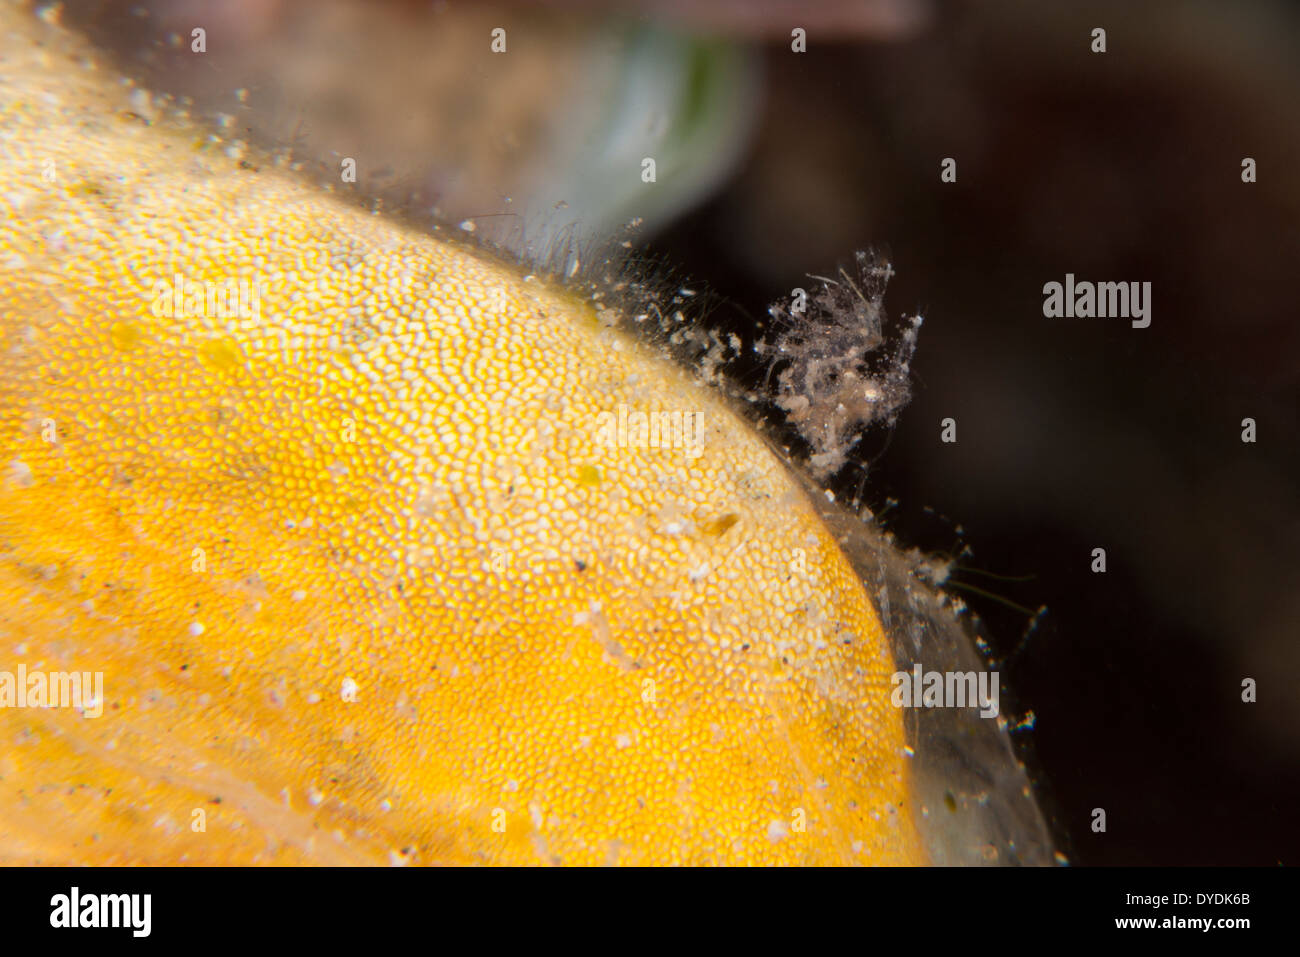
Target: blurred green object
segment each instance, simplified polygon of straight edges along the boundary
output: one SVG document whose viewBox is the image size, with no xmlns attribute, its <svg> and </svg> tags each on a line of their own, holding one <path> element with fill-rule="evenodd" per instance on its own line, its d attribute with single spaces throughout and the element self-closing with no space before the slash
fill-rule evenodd
<svg viewBox="0 0 1300 957">
<path fill-rule="evenodd" d="M 633 219 L 642 219 L 649 231 L 702 200 L 726 177 L 745 149 L 759 103 L 760 75 L 758 60 L 744 44 L 723 39 L 685 36 L 654 26 L 632 25 L 609 30 L 616 43 L 589 62 L 593 91 L 604 91 L 581 108 L 563 116 L 561 137 L 553 142 L 535 181 L 533 198 L 547 205 L 564 201 L 583 232 L 605 236 Z M 643 172 L 645 160 L 654 159 L 654 182 L 646 182 Z"/>
</svg>

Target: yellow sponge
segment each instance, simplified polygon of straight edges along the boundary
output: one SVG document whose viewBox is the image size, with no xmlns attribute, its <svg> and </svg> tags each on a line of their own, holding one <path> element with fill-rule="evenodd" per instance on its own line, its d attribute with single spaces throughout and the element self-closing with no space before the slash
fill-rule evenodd
<svg viewBox="0 0 1300 957">
<path fill-rule="evenodd" d="M 0 861 L 55 863 L 921 863 L 900 712 L 890 705 L 891 654 L 863 586 L 788 468 L 739 416 L 687 374 L 599 319 L 588 302 L 480 253 L 357 210 L 180 122 L 148 115 L 77 41 L 19 8 L 0 2 L 0 671 L 103 673 L 103 699 L 74 708 L 0 708 Z"/>
</svg>

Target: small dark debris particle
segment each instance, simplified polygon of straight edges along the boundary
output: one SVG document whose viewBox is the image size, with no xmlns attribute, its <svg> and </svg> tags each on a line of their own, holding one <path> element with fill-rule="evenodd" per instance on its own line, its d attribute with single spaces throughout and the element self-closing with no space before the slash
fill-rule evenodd
<svg viewBox="0 0 1300 957">
<path fill-rule="evenodd" d="M 575 559 L 574 562 L 576 568 L 578 572 L 582 572 L 586 570 L 587 566 L 585 562 Z"/>
<path fill-rule="evenodd" d="M 955 813 L 957 809 L 955 798 L 951 791 L 946 791 L 944 797 L 944 803 L 949 811 Z"/>
</svg>

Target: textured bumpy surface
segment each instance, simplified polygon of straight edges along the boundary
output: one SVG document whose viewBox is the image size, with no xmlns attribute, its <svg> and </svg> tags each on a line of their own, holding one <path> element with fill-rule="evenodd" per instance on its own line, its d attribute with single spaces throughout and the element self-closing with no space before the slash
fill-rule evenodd
<svg viewBox="0 0 1300 957">
<path fill-rule="evenodd" d="M 247 169 L 207 134 L 157 116 L 56 27 L 0 2 L 0 669 L 103 671 L 104 712 L 95 719 L 72 709 L 0 709 L 0 860 L 11 862 L 399 863 L 920 862 L 914 825 L 901 716 L 889 703 L 890 651 L 861 583 L 784 466 L 740 419 L 688 377 L 599 320 L 590 305 L 482 255 L 358 211 L 265 165 Z M 154 284 L 186 280 L 262 282 L 259 313 L 247 318 L 157 315 Z M 700 450 L 602 446 L 600 415 L 627 410 L 699 412 Z"/>
</svg>

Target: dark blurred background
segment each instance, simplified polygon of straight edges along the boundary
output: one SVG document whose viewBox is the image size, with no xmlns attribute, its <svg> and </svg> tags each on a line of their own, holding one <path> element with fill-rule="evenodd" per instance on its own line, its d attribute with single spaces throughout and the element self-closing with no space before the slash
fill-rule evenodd
<svg viewBox="0 0 1300 957">
<path fill-rule="evenodd" d="M 524 4 L 242 0 L 224 2 L 83 0 L 64 13 L 145 85 L 185 97 L 231 139 L 289 152 L 311 176 L 331 177 L 343 155 L 360 158 L 357 191 L 407 214 L 488 231 L 496 219 L 527 223 L 532 243 L 568 228 L 599 237 L 640 216 L 637 242 L 712 293 L 704 323 L 754 341 L 770 303 L 868 247 L 886 250 L 897 272 L 885 301 L 892 315 L 924 313 L 912 400 L 893 430 L 869 435 L 836 487 L 861 498 L 902 543 L 955 558 L 950 587 L 981 616 L 994 660 L 1033 727 L 1017 734 L 1072 862 L 1084 864 L 1296 864 L 1300 852 L 1300 322 L 1294 278 L 1300 265 L 1300 10 L 1272 2 L 977 2 Z M 1042 286 L 1069 273 L 1081 280 L 1151 282 L 1152 326 L 1136 330 L 1124 319 L 1044 319 Z M 730 367 L 746 387 L 762 384 L 761 366 L 743 359 Z M 640 182 L 640 157 L 658 158 L 659 183 Z M 206 27 L 208 53 L 189 51 L 192 25 Z M 506 55 L 489 52 L 489 30 L 507 29 Z M 940 420 L 957 419 L 958 442 L 940 442 Z M 957 160 L 957 183 L 940 182 L 943 158 Z M 1095 547 L 1107 549 L 1107 573 L 1089 571 Z M 1258 182 L 1242 183 L 1242 158 L 1257 160 Z M 1258 703 L 1240 701 L 1245 677 L 1258 681 Z M 791 51 L 792 28 L 807 30 L 807 53 Z M 1241 442 L 1244 417 L 1257 421 L 1258 442 Z M 1093 28 L 1106 29 L 1107 52 L 1091 52 Z M 1090 830 L 1094 807 L 1107 810 L 1106 833 Z"/>
</svg>

